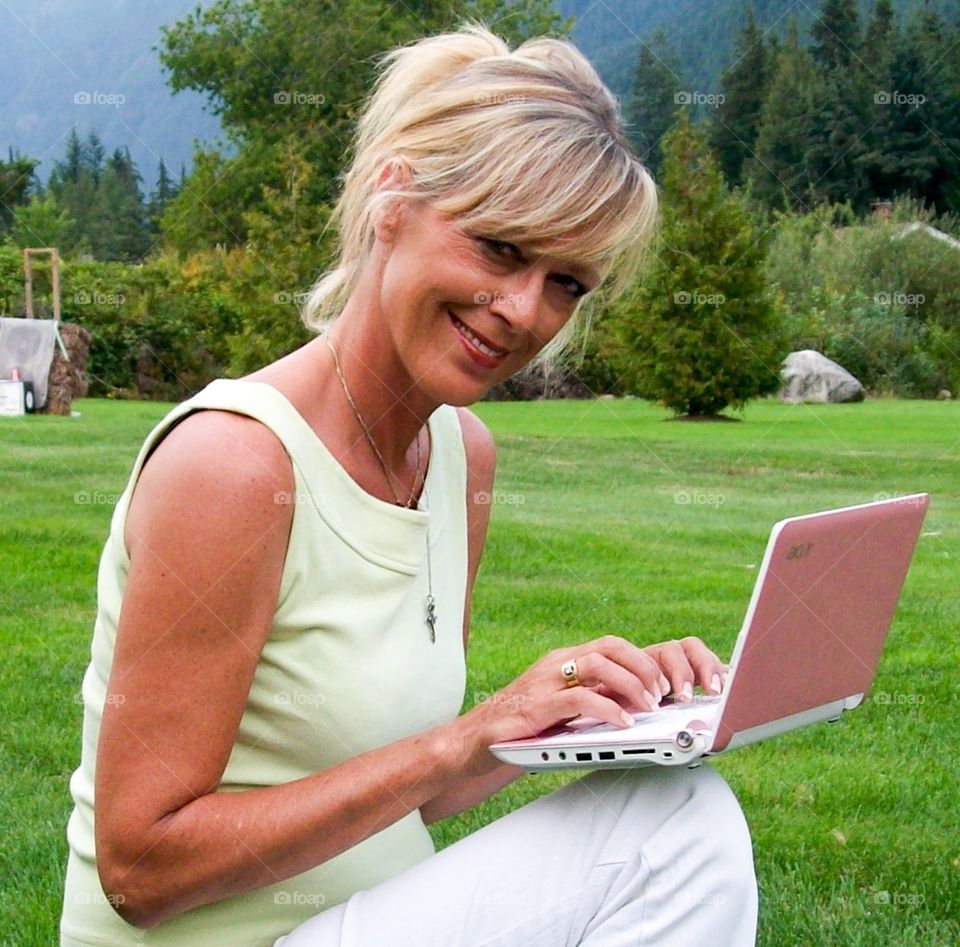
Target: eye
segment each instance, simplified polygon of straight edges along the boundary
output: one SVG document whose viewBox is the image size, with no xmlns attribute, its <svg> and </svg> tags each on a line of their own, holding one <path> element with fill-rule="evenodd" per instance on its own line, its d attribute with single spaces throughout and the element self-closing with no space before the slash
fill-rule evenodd
<svg viewBox="0 0 960 947">
<path fill-rule="evenodd" d="M 514 244 L 493 238 L 479 236 L 475 238 L 484 248 L 491 255 L 500 259 L 509 259 L 515 261 L 522 261 L 522 256 L 519 250 Z"/>
<path fill-rule="evenodd" d="M 586 294 L 589 290 L 578 280 L 572 276 L 566 275 L 560 275 L 555 277 L 555 281 L 565 289 L 574 299 L 578 299 Z"/>
</svg>

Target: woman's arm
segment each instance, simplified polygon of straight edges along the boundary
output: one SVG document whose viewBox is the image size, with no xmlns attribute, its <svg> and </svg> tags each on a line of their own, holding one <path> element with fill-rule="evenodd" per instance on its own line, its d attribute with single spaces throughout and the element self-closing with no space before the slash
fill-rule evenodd
<svg viewBox="0 0 960 947">
<path fill-rule="evenodd" d="M 126 921 L 147 928 L 190 908 L 286 879 L 320 864 L 398 820 L 461 779 L 464 746 L 447 724 L 358 756 L 318 774 L 287 784 L 243 792 L 217 793 L 276 606 L 292 516 L 292 505 L 275 502 L 277 492 L 292 493 L 295 487 L 290 461 L 275 435 L 252 418 L 206 410 L 180 423 L 152 454 L 137 484 L 126 523 L 126 540 L 131 562 L 120 618 L 97 755 L 95 819 L 98 870 L 104 889 Z"/>
<path fill-rule="evenodd" d="M 480 564 L 487 534 L 492 503 L 495 476 L 496 450 L 492 436 L 482 421 L 466 407 L 458 409 L 467 462 L 466 504 L 468 539 L 468 573 L 464 614 L 464 653 L 468 647 L 473 589 Z M 490 772 L 460 780 L 444 792 L 421 806 L 421 815 L 425 823 L 429 824 L 455 815 L 478 804 L 523 774 L 523 768 L 510 764 L 500 763 L 491 756 L 491 765 L 497 764 Z"/>
</svg>

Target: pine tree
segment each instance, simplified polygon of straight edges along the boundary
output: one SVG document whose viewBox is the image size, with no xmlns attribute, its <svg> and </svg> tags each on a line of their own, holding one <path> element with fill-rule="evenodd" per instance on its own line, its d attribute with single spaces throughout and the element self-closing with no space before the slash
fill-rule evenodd
<svg viewBox="0 0 960 947">
<path fill-rule="evenodd" d="M 178 188 L 168 171 L 162 156 L 159 161 L 157 180 L 154 190 L 150 194 L 147 205 L 147 213 L 149 221 L 150 230 L 153 235 L 158 235 L 160 231 L 160 222 L 164 211 L 169 202 L 177 195 Z"/>
<path fill-rule="evenodd" d="M 75 127 L 72 127 L 68 135 L 66 146 L 66 152 L 64 161 L 55 161 L 53 171 L 49 182 L 52 187 L 69 182 L 76 183 L 79 179 L 84 166 L 84 147 Z"/>
<path fill-rule="evenodd" d="M 808 209 L 816 200 L 814 185 L 807 166 L 807 149 L 814 132 L 816 88 L 821 82 L 808 51 L 801 46 L 796 21 L 791 19 L 786 37 L 776 57 L 768 91 L 762 110 L 754 157 L 745 161 L 744 176 L 751 180 L 755 194 L 768 205 L 783 209 Z"/>
<path fill-rule="evenodd" d="M 775 391 L 779 384 L 779 367 L 783 354 L 775 311 L 767 294 L 764 277 L 765 244 L 742 198 L 730 191 L 701 131 L 693 126 L 687 110 L 681 109 L 675 127 L 665 136 L 661 193 L 664 199 L 658 252 L 649 272 L 618 308 L 618 322 L 629 360 L 628 388 L 646 397 L 656 398 L 679 414 L 712 418 L 728 406 L 741 407 L 747 399 Z"/>
<path fill-rule="evenodd" d="M 140 186 L 142 179 L 127 148 L 116 148 L 106 163 L 102 172 L 89 231 L 94 252 L 98 259 L 128 261 L 139 260 L 148 250 L 150 243 L 148 224 Z"/>
<path fill-rule="evenodd" d="M 867 140 L 871 123 L 869 104 L 872 100 L 871 80 L 862 56 L 861 24 L 856 0 L 825 0 L 820 13 L 810 31 L 815 41 L 811 49 L 814 62 L 823 69 L 822 81 L 814 89 L 814 118 L 805 156 L 809 175 L 819 199 L 833 203 L 848 201 L 857 209 L 865 209 L 871 197 L 865 165 L 869 149 Z"/>
<path fill-rule="evenodd" d="M 629 136 L 637 154 L 654 175 L 661 165 L 660 141 L 673 123 L 677 106 L 676 97 L 682 83 L 680 63 L 662 27 L 656 31 L 649 43 L 641 43 L 631 98 L 627 114 Z"/>
<path fill-rule="evenodd" d="M 861 43 L 860 21 L 856 0 L 824 0 L 820 13 L 811 27 L 811 33 L 814 43 L 811 50 L 815 62 L 827 69 L 845 69 L 858 60 Z"/>
<path fill-rule="evenodd" d="M 83 152 L 83 163 L 89 171 L 95 185 L 99 185 L 100 178 L 105 156 L 105 149 L 99 136 L 95 130 L 91 129 L 88 135 Z"/>
<path fill-rule="evenodd" d="M 14 214 L 17 208 L 26 204 L 35 185 L 35 169 L 40 162 L 36 159 L 23 157 L 11 147 L 8 150 L 8 161 L 0 161 L 0 231 L 8 230 L 12 223 Z"/>
<path fill-rule="evenodd" d="M 935 9 L 926 7 L 915 12 L 905 30 L 906 46 L 915 46 L 923 67 L 923 73 L 915 80 L 914 90 L 925 98 L 916 108 L 924 127 L 921 138 L 935 163 L 920 195 L 941 213 L 960 207 L 960 65 L 957 61 L 956 49 L 960 43 L 960 27 L 947 25 Z"/>
<path fill-rule="evenodd" d="M 894 9 L 892 0 L 876 0 L 875 5 L 867 26 L 863 44 L 864 54 L 873 65 L 889 60 L 890 49 L 895 41 L 897 32 Z"/>
<path fill-rule="evenodd" d="M 723 74 L 721 82 L 724 99 L 711 126 L 710 139 L 728 182 L 735 185 L 741 182 L 744 161 L 754 151 L 764 99 L 768 88 L 771 69 L 771 52 L 764 44 L 764 37 L 755 20 L 753 3 L 747 9 L 745 22 L 734 50 L 732 63 Z"/>
</svg>

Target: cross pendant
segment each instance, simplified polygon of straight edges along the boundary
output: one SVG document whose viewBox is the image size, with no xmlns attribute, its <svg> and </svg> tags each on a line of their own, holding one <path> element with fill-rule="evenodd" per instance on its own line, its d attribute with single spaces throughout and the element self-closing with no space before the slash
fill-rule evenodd
<svg viewBox="0 0 960 947">
<path fill-rule="evenodd" d="M 431 642 L 435 642 L 435 631 L 436 615 L 434 599 L 433 595 L 428 595 L 426 602 L 426 622 L 429 628 Z"/>
</svg>

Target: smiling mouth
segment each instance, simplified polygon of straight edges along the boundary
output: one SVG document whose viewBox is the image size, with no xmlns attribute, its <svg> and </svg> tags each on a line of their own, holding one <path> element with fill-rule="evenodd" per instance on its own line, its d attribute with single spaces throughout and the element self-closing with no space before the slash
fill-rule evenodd
<svg viewBox="0 0 960 947">
<path fill-rule="evenodd" d="M 490 358 L 499 359 L 508 354 L 508 350 L 498 347 L 475 332 L 467 326 L 452 313 L 448 310 L 450 316 L 456 329 L 477 351 Z"/>
</svg>

